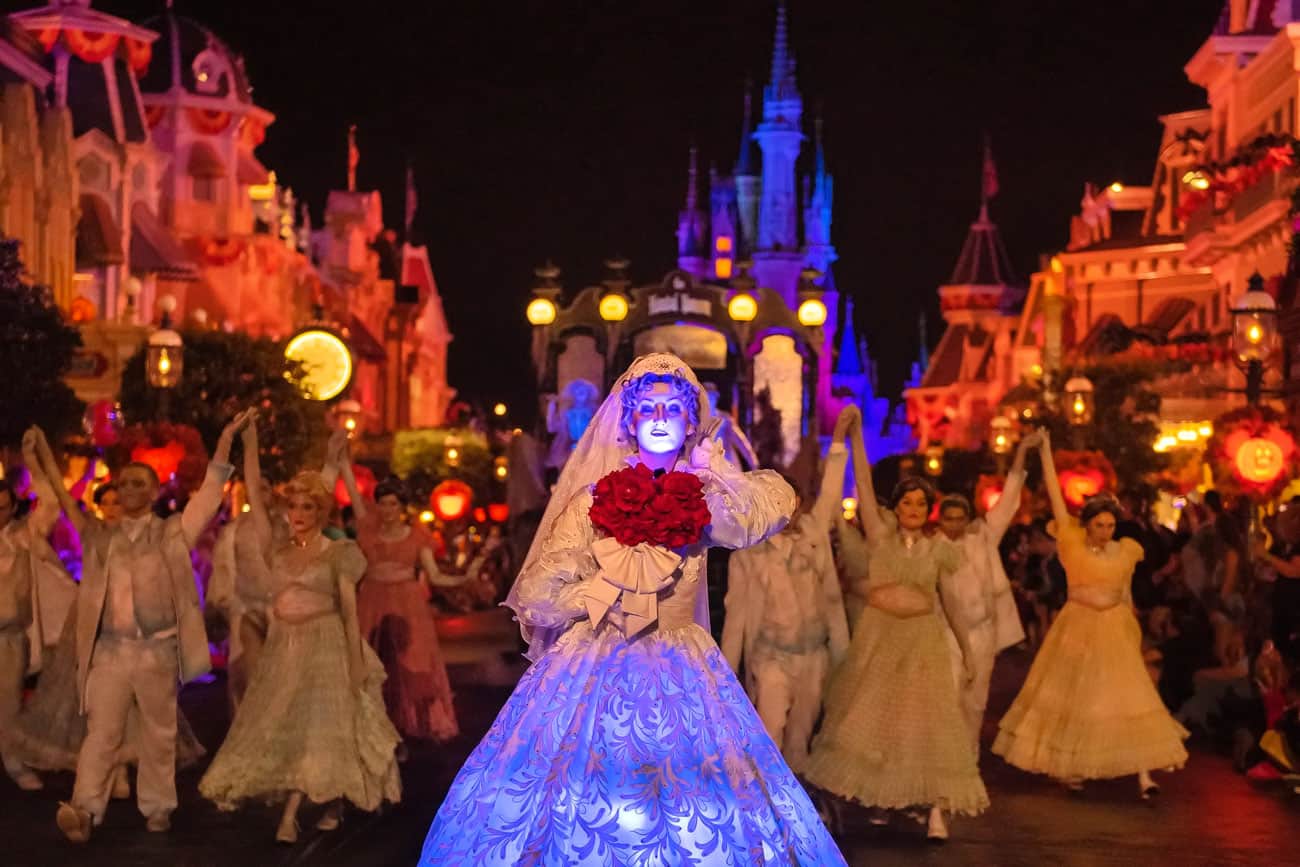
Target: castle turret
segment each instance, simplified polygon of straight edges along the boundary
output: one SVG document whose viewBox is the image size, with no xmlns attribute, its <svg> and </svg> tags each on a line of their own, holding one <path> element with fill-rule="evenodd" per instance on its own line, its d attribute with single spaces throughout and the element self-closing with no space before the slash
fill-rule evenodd
<svg viewBox="0 0 1300 867">
<path fill-rule="evenodd" d="M 754 136 L 762 152 L 762 182 L 759 211 L 758 240 L 754 256 L 754 272 L 760 286 L 773 288 L 791 305 L 795 304 L 800 274 L 804 264 L 798 237 L 798 204 L 795 169 L 803 138 L 801 128 L 802 100 L 797 87 L 794 56 L 789 52 L 786 9 L 783 1 L 778 8 L 770 81 L 764 92 L 763 119 Z"/>
<path fill-rule="evenodd" d="M 706 214 L 698 207 L 698 179 L 697 150 L 693 145 L 689 152 L 688 180 L 685 206 L 679 214 L 679 222 L 677 231 L 678 249 L 678 268 L 700 278 L 708 276 L 709 266 L 709 238 Z"/>
</svg>

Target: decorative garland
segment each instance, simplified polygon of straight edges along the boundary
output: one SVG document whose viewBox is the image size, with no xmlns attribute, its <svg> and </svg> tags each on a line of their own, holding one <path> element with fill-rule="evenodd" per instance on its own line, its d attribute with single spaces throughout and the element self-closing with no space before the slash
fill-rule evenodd
<svg viewBox="0 0 1300 867">
<path fill-rule="evenodd" d="M 173 478 L 178 490 L 188 493 L 195 491 L 203 482 L 209 457 L 208 453 L 197 430 L 189 425 L 160 422 L 149 422 L 131 425 L 124 429 L 115 450 L 119 466 L 129 461 L 146 463 L 154 469 L 165 487 Z"/>
<path fill-rule="evenodd" d="M 190 107 L 185 110 L 186 114 L 191 126 L 198 132 L 210 135 L 217 135 L 225 131 L 231 124 L 233 116 L 230 112 L 222 110 L 206 109 Z"/>
<path fill-rule="evenodd" d="M 1209 163 L 1197 169 L 1208 181 L 1207 189 L 1190 191 L 1179 204 L 1177 215 L 1183 222 L 1209 202 L 1224 206 L 1234 197 L 1259 182 L 1272 173 L 1289 168 L 1300 162 L 1300 141 L 1290 136 L 1274 134 L 1260 137 L 1240 149 L 1231 160 L 1221 163 Z"/>
<path fill-rule="evenodd" d="M 148 70 L 152 57 L 152 44 L 148 41 L 108 32 L 98 32 L 75 28 L 50 27 L 28 31 L 42 46 L 46 53 L 51 52 L 61 36 L 66 49 L 83 62 L 97 64 L 112 56 L 120 44 L 124 47 L 127 61 L 137 76 L 141 76 Z"/>
<path fill-rule="evenodd" d="M 1257 502 L 1264 502 L 1277 496 L 1300 471 L 1300 451 L 1282 413 L 1267 406 L 1248 406 L 1231 411 L 1219 417 L 1214 424 L 1214 433 L 1208 441 L 1206 453 L 1210 463 L 1216 488 L 1230 496 L 1245 496 Z"/>
</svg>

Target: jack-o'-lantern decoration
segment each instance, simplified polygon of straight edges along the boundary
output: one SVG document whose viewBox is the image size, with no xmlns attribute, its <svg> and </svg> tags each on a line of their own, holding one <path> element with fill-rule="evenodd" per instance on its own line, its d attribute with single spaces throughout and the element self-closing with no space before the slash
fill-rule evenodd
<svg viewBox="0 0 1300 867">
<path fill-rule="evenodd" d="M 1102 453 L 1093 451 L 1063 451 L 1053 452 L 1063 496 L 1069 506 L 1076 509 L 1081 507 L 1089 497 L 1112 490 L 1116 487 L 1116 474 L 1112 464 Z"/>
<path fill-rule="evenodd" d="M 1216 487 L 1229 495 L 1244 495 L 1260 502 L 1276 497 L 1300 469 L 1300 457 L 1293 434 L 1287 429 L 1283 415 L 1267 407 L 1247 407 L 1222 415 L 1214 424 L 1215 433 L 1206 445 Z"/>
<path fill-rule="evenodd" d="M 364 499 L 370 499 L 377 485 L 377 479 L 374 473 L 366 466 L 359 464 L 353 464 L 353 473 L 359 493 Z M 347 491 L 346 485 L 341 477 L 336 482 L 334 493 L 335 499 L 339 506 L 346 506 L 351 504 L 351 499 Z"/>
<path fill-rule="evenodd" d="M 198 489 L 204 479 L 209 456 L 201 437 L 196 429 L 188 425 L 163 422 L 150 422 L 128 426 L 122 431 L 114 450 L 119 466 L 128 461 L 146 464 L 153 469 L 164 486 L 173 485 L 178 492 L 190 493 Z"/>
<path fill-rule="evenodd" d="M 430 496 L 430 507 L 438 518 L 446 523 L 458 520 L 469 513 L 473 499 L 473 490 L 464 482 L 455 479 L 445 481 L 436 486 Z"/>
</svg>

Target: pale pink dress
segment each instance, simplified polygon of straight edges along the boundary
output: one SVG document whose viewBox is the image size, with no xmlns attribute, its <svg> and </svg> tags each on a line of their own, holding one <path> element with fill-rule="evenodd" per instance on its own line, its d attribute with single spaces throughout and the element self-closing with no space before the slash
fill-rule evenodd
<svg viewBox="0 0 1300 867">
<path fill-rule="evenodd" d="M 432 538 L 423 528 L 412 526 L 403 538 L 389 541 L 380 537 L 378 520 L 369 517 L 358 527 L 358 539 L 368 563 L 358 594 L 359 627 L 384 663 L 387 675 L 383 693 L 389 715 L 400 732 L 408 737 L 445 741 L 459 734 L 452 694 L 435 627 L 434 612 L 416 575 L 421 549 L 434 547 Z"/>
</svg>

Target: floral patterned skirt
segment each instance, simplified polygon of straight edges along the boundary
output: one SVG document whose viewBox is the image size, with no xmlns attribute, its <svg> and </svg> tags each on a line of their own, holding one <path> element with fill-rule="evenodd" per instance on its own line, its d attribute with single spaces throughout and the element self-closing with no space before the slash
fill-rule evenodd
<svg viewBox="0 0 1300 867">
<path fill-rule="evenodd" d="M 544 865 L 550 867 L 709 865 L 844 865 L 842 857 L 709 634 L 693 625 L 628 641 L 613 628 L 576 624 L 529 670 L 455 780 L 429 831 L 420 865 Z"/>
</svg>

